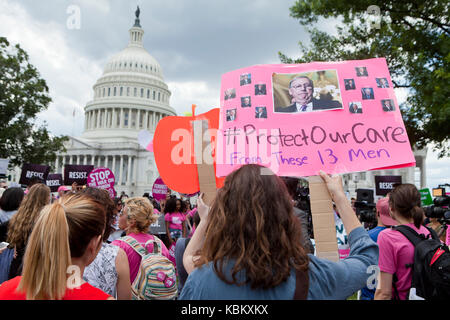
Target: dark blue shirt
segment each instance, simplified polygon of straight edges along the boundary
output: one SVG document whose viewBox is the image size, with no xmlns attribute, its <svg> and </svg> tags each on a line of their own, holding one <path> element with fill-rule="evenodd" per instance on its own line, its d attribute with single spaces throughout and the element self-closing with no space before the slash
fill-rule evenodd
<svg viewBox="0 0 450 320">
<path fill-rule="evenodd" d="M 362 289 L 361 290 L 361 294 L 360 299 L 363 300 L 372 300 L 374 299 L 375 289 L 369 289 L 367 286 Z M 385 229 L 387 228 L 383 226 L 378 226 L 368 231 L 368 233 L 371 238 L 374 242 L 377 242 L 378 237 L 379 233 Z"/>
</svg>

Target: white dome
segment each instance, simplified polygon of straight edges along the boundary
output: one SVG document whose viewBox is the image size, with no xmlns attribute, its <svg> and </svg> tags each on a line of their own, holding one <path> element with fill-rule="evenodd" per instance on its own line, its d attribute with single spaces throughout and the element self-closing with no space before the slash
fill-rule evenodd
<svg viewBox="0 0 450 320">
<path fill-rule="evenodd" d="M 108 73 L 115 72 L 133 72 L 142 73 L 158 77 L 162 80 L 163 78 L 161 68 L 159 64 L 154 57 L 151 56 L 143 47 L 137 46 L 129 46 L 113 56 L 107 63 L 104 70 L 104 75 Z"/>
</svg>

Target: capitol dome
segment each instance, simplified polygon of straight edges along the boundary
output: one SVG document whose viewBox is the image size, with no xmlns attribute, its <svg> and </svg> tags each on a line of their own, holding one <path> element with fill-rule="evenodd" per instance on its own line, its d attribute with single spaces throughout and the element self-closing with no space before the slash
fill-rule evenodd
<svg viewBox="0 0 450 320">
<path fill-rule="evenodd" d="M 100 139 L 114 141 L 126 139 L 137 139 L 138 132 L 142 130 L 154 131 L 158 122 L 165 116 L 176 115 L 175 111 L 170 105 L 171 92 L 164 80 L 161 66 L 158 62 L 143 46 L 144 31 L 141 27 L 137 11 L 135 23 L 129 30 L 129 42 L 126 48 L 112 56 L 105 65 L 103 74 L 94 85 L 94 99 L 85 105 L 85 130 L 81 139 Z"/>
<path fill-rule="evenodd" d="M 153 134 L 159 121 L 166 116 L 176 115 L 175 111 L 170 105 L 171 92 L 164 80 L 161 66 L 157 61 L 143 46 L 143 39 L 144 31 L 141 27 L 139 19 L 140 10 L 138 6 L 134 25 L 129 30 L 129 41 L 126 47 L 108 59 L 102 74 L 93 86 L 94 95 L 92 100 L 86 103 L 84 133 L 79 137 L 70 137 L 65 144 L 66 152 L 58 155 L 54 164 L 55 172 L 62 173 L 66 164 L 91 165 L 98 168 L 103 167 L 111 169 L 115 178 L 114 188 L 119 195 L 123 191 L 130 196 L 151 193 L 153 184 L 159 175 L 154 159 L 154 155 L 141 146 L 138 141 L 138 135 L 141 130 L 146 130 Z"/>
<path fill-rule="evenodd" d="M 157 78 L 163 80 L 162 70 L 159 64 L 154 57 L 149 54 L 143 47 L 133 46 L 129 46 L 120 52 L 114 55 L 107 63 L 104 70 L 103 75 L 110 73 L 119 73 L 123 72 L 128 73 L 128 72 L 139 73 Z"/>
</svg>

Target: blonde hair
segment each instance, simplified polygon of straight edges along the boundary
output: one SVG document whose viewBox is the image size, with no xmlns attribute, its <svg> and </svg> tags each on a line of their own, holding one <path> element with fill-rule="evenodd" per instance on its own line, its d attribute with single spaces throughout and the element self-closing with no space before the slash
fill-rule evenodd
<svg viewBox="0 0 450 320">
<path fill-rule="evenodd" d="M 156 222 L 157 218 L 153 211 L 154 209 L 152 204 L 148 198 L 142 197 L 133 197 L 125 200 L 124 204 L 127 208 L 128 212 L 128 219 L 136 219 L 136 227 L 139 232 L 148 232 L 149 227 L 152 223 Z"/>
<path fill-rule="evenodd" d="M 17 290 L 26 293 L 27 300 L 46 299 L 60 299 L 64 296 L 67 286 L 67 270 L 71 263 L 71 257 L 82 257 L 89 243 L 94 237 L 102 235 L 105 227 L 105 209 L 87 196 L 78 193 L 61 198 L 51 205 L 44 207 L 33 229 L 25 251 L 22 277 Z"/>
<path fill-rule="evenodd" d="M 9 224 L 7 241 L 13 246 L 20 249 L 25 247 L 34 225 L 40 214 L 43 207 L 50 203 L 50 187 L 40 183 L 34 185 L 30 188 L 28 193 L 24 198 L 16 214 L 11 219 Z"/>
</svg>

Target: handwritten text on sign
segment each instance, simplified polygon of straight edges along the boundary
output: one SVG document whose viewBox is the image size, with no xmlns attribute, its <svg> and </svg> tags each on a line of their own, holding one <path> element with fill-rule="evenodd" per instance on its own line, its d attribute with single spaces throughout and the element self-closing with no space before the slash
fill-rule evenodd
<svg viewBox="0 0 450 320">
<path fill-rule="evenodd" d="M 393 89 L 385 59 L 375 59 L 329 63 L 315 63 L 296 65 L 261 65 L 238 70 L 222 75 L 222 86 L 220 124 L 217 136 L 217 176 L 225 176 L 242 164 L 257 163 L 270 167 L 277 175 L 291 175 L 304 176 L 315 175 L 321 169 L 331 173 L 342 173 L 387 168 L 413 166 L 415 161 Z"/>
</svg>

